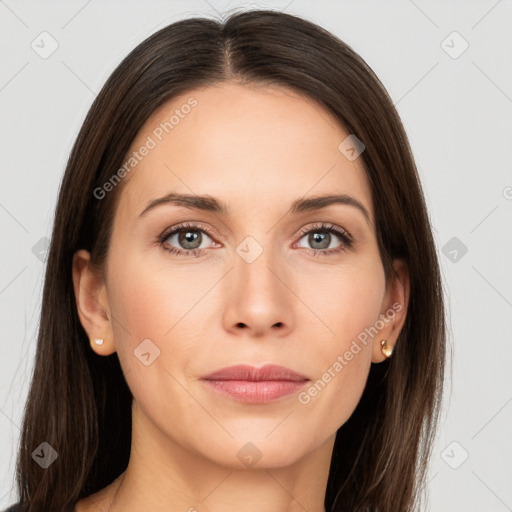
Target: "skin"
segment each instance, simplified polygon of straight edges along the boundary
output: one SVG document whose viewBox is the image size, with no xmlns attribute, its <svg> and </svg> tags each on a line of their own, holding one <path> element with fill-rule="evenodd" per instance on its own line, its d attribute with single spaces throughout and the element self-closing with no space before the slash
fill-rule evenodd
<svg viewBox="0 0 512 512">
<path fill-rule="evenodd" d="M 90 345 L 100 357 L 117 352 L 134 399 L 131 456 L 127 470 L 109 486 L 77 503 L 77 512 L 158 510 L 173 511 L 324 511 L 325 490 L 336 431 L 351 416 L 363 392 L 371 365 L 385 360 L 380 343 L 383 338 L 393 347 L 405 320 L 409 291 L 408 271 L 401 260 L 393 262 L 398 276 L 386 283 L 377 243 L 371 192 L 361 157 L 350 162 L 337 147 L 349 135 L 330 113 L 312 99 L 285 88 L 227 83 L 188 92 L 169 101 L 152 114 L 137 136 L 131 149 L 140 148 L 154 129 L 192 96 L 199 102 L 125 178 L 115 215 L 111 244 L 104 273 L 98 274 L 89 266 L 89 252 L 78 250 L 73 261 L 73 277 L 80 321 L 91 339 L 104 338 L 102 346 Z M 208 390 L 199 378 L 222 367 L 243 363 L 259 366 L 270 363 L 283 365 L 316 381 L 349 349 L 360 333 L 374 324 L 396 302 L 404 307 L 360 350 L 308 404 L 300 403 L 296 393 L 262 405 L 241 403 Z M 195 258 L 166 253 L 156 239 L 168 228 L 183 222 L 196 222 L 211 229 L 214 237 L 201 231 L 203 253 Z M 335 224 L 352 234 L 355 246 L 330 254 L 313 255 L 314 239 L 298 233 L 301 228 L 315 227 L 322 222 Z M 140 217 L 148 202 L 171 192 L 212 196 L 228 204 L 228 216 L 169 204 L 159 205 Z M 356 207 L 337 203 L 320 210 L 292 214 L 287 211 L 295 199 L 335 193 L 349 194 L 368 209 L 369 222 Z M 147 338 L 160 350 L 160 356 L 147 367 L 134 355 L 134 349 Z M 248 235 L 254 238 L 264 251 L 250 264 L 236 250 Z M 238 451 L 250 441 L 262 456 L 251 468 L 237 458 Z M 187 251 L 175 234 L 164 243 Z M 332 233 L 329 248 L 343 247 L 343 241 Z"/>
</svg>

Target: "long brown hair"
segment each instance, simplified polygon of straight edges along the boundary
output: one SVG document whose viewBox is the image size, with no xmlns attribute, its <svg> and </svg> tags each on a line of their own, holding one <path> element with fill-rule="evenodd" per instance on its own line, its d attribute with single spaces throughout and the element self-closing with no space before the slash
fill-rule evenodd
<svg viewBox="0 0 512 512">
<path fill-rule="evenodd" d="M 106 487 L 126 468 L 130 456 L 132 398 L 116 354 L 106 357 L 96 357 L 78 317 L 72 281 L 72 256 L 81 248 L 91 251 L 92 259 L 100 268 L 108 251 L 113 215 L 122 186 L 116 187 L 100 201 L 93 193 L 120 168 L 135 136 L 152 112 L 172 97 L 193 89 L 227 81 L 283 85 L 311 97 L 329 110 L 346 130 L 365 143 L 361 157 L 371 185 L 379 248 L 387 279 L 391 276 L 393 258 L 405 258 L 410 276 L 410 298 L 406 320 L 390 360 L 372 365 L 366 387 L 354 414 L 337 431 L 325 498 L 326 511 L 404 512 L 413 510 L 419 503 L 439 416 L 445 364 L 445 318 L 440 271 L 423 193 L 407 136 L 388 93 L 365 61 L 340 39 L 316 25 L 291 14 L 265 10 L 237 11 L 224 21 L 197 18 L 178 21 L 158 31 L 135 48 L 114 71 L 91 106 L 71 153 L 60 188 L 45 276 L 40 325 L 34 371 L 24 415 L 16 470 L 19 498 L 29 511 L 67 510 L 80 499 Z M 58 459 L 45 470 L 35 463 L 31 453 L 44 441 L 58 453 Z"/>
</svg>

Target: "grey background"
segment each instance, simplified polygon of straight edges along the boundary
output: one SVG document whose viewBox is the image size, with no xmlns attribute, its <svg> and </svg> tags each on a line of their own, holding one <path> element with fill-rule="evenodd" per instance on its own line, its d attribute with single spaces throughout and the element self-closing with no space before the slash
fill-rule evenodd
<svg viewBox="0 0 512 512">
<path fill-rule="evenodd" d="M 49 237 L 58 187 L 72 145 L 89 106 L 111 71 L 134 46 L 164 25 L 191 16 L 212 16 L 241 6 L 274 8 L 303 16 L 328 29 L 352 46 L 376 72 L 395 102 L 411 142 L 431 212 L 445 283 L 450 319 L 450 342 L 453 346 L 453 377 L 448 373 L 443 415 L 429 474 L 430 511 L 512 511 L 512 336 L 512 143 L 512 0 L 458 1 L 283 1 L 252 3 L 216 1 L 72 1 L 48 2 L 0 0 L 1 74 L 0 78 L 1 134 L 1 158 L 0 221 L 1 228 L 0 305 L 2 328 L 0 367 L 0 508 L 14 502 L 14 464 L 24 403 L 32 370 L 44 268 L 45 237 Z M 49 58 L 43 58 L 30 47 L 33 41 L 48 50 L 52 40 L 39 35 L 46 30 L 59 46 Z"/>
</svg>

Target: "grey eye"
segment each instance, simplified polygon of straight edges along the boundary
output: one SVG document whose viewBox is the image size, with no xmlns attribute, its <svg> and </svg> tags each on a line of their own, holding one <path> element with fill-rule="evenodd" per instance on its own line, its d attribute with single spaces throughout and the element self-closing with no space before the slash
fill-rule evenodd
<svg viewBox="0 0 512 512">
<path fill-rule="evenodd" d="M 173 243 L 169 241 L 175 237 L 178 237 L 177 244 L 178 244 L 177 248 L 185 250 L 193 250 L 202 249 L 201 244 L 204 240 L 204 236 L 211 238 L 205 233 L 201 229 L 181 228 L 173 233 L 166 239 L 166 243 L 176 247 L 176 242 Z"/>
</svg>

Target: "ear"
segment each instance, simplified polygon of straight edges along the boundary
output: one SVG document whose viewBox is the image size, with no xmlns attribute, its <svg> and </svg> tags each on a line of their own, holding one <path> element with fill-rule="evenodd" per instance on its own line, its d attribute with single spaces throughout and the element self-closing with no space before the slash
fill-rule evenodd
<svg viewBox="0 0 512 512">
<path fill-rule="evenodd" d="M 99 355 L 109 355 L 116 351 L 113 337 L 112 323 L 110 320 L 109 308 L 106 285 L 102 276 L 90 266 L 90 253 L 85 250 L 80 250 L 74 253 L 72 267 L 73 283 L 79 318 L 81 323 L 89 338 L 92 349 Z M 104 340 L 100 346 L 93 341 L 100 338 Z"/>
<path fill-rule="evenodd" d="M 405 322 L 408 308 L 410 289 L 410 282 L 409 273 L 407 265 L 403 259 L 395 259 L 393 262 L 393 268 L 383 300 L 381 308 L 380 320 L 375 323 L 380 327 L 377 334 L 373 339 L 372 356 L 372 363 L 378 363 L 388 359 L 382 352 L 381 340 L 387 340 L 387 345 L 394 348 L 398 337 Z"/>
</svg>

